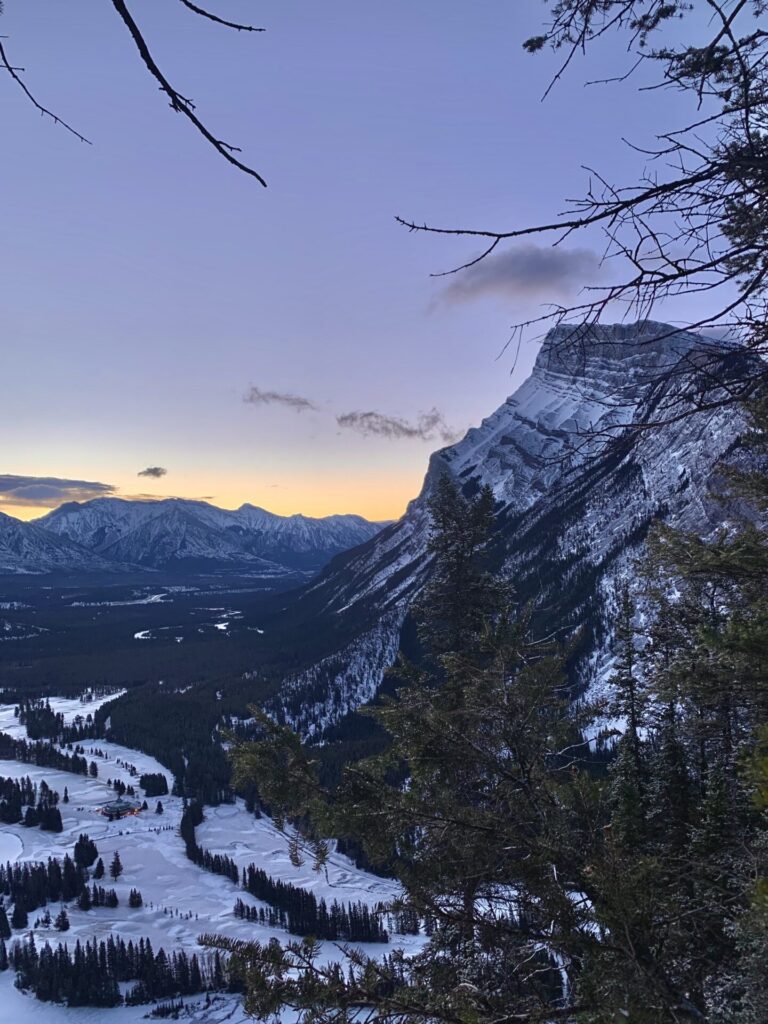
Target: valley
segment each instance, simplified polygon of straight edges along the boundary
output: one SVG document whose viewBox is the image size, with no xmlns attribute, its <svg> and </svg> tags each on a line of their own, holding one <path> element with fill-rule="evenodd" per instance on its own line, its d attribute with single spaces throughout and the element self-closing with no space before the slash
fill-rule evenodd
<svg viewBox="0 0 768 1024">
<path fill-rule="evenodd" d="M 619 1024 L 768 1024 L 768 0 L 536 0 L 368 4 L 202 0 L 0 3 L 0 84 L 3 122 L 2 371 L 0 490 L 0 1024 Z"/>
<path fill-rule="evenodd" d="M 230 880 L 194 865 L 187 857 L 179 829 L 183 808 L 183 798 L 169 794 L 162 796 L 162 814 L 155 813 L 156 798 L 148 798 L 148 810 L 110 822 L 100 810 L 113 794 L 106 781 L 135 785 L 140 774 L 165 775 L 170 788 L 174 778 L 158 761 L 138 751 L 107 740 L 82 741 L 86 757 L 99 767 L 96 779 L 11 760 L 0 760 L 0 776 L 43 782 L 62 795 L 67 788 L 68 803 L 59 802 L 64 830 L 57 834 L 6 822 L 0 830 L 0 863 L 30 864 L 71 855 L 78 836 L 87 833 L 107 866 L 117 851 L 124 870 L 117 880 L 102 880 L 118 894 L 119 906 L 81 910 L 72 902 L 65 903 L 70 927 L 64 934 L 42 921 L 46 908 L 54 919 L 63 903 L 31 910 L 29 915 L 39 949 L 44 943 L 100 941 L 118 935 L 125 941 L 149 938 L 155 950 L 196 952 L 204 959 L 210 958 L 197 944 L 201 933 L 286 941 L 286 928 L 240 920 L 232 911 L 237 898 L 258 909 L 261 905 Z M 361 901 L 373 908 L 397 895 L 396 884 L 360 870 L 347 857 L 334 852 L 322 872 L 315 872 L 309 862 L 300 867 L 290 863 L 285 838 L 266 815 L 255 818 L 240 799 L 205 810 L 205 820 L 197 829 L 197 841 L 211 853 L 229 856 L 242 868 L 253 862 L 274 879 L 310 891 L 319 899 L 344 903 Z M 43 1004 L 13 991 L 10 971 L 0 975 L 0 999 L 12 998 L 19 1022 L 36 1021 Z M 51 710 L 64 713 L 66 723 L 97 711 L 108 699 L 51 699 Z M 46 1020 L 74 1023 L 91 1019 L 91 1008 L 48 1008 Z M 0 731 L 23 739 L 27 732 L 14 714 L 14 705 L 0 704 Z M 110 1020 L 121 1023 L 144 1018 L 147 1005 L 109 1010 Z M 418 949 L 421 937 L 393 935 L 387 947 L 369 947 L 369 953 L 392 947 Z M 239 996 L 216 995 L 229 1020 L 239 1020 Z M 138 909 L 127 906 L 131 889 L 141 892 L 142 904 Z M 187 997 L 192 1020 L 205 997 Z M 324 956 L 338 958 L 338 948 L 330 942 Z"/>
<path fill-rule="evenodd" d="M 35 750 L 6 743 L 0 775 L 63 793 L 61 833 L 12 822 L 0 827 L 0 863 L 31 864 L 69 855 L 80 833 L 88 834 L 106 865 L 118 851 L 125 870 L 97 899 L 115 902 L 84 909 L 69 899 L 67 942 L 149 940 L 153 949 L 199 956 L 203 979 L 191 993 L 178 982 L 189 1020 L 239 1020 L 240 1002 L 197 939 L 204 933 L 264 943 L 319 932 L 321 965 L 337 955 L 339 928 L 355 934 L 373 963 L 395 949 L 418 952 L 435 918 L 416 913 L 408 935 L 395 930 L 406 919 L 380 910 L 400 893 L 396 883 L 366 870 L 370 863 L 353 834 L 338 830 L 355 862 L 332 845 L 321 873 L 296 860 L 261 800 L 259 779 L 236 785 L 230 756 L 233 740 L 261 739 L 256 708 L 303 739 L 321 790 L 333 794 L 345 768 L 388 749 L 392 738 L 367 714 L 431 664 L 415 612 L 436 571 L 434 501 L 442 492 L 467 514 L 484 500 L 488 518 L 480 555 L 485 580 L 514 581 L 514 605 L 528 611 L 531 636 L 555 638 L 562 649 L 562 679 L 548 684 L 548 698 L 564 694 L 569 745 L 600 786 L 625 719 L 610 703 L 617 662 L 619 592 L 645 618 L 647 598 L 635 566 L 647 554 L 646 539 L 660 524 L 710 539 L 722 525 L 722 510 L 711 493 L 723 466 L 746 467 L 747 419 L 738 411 L 697 412 L 676 371 L 709 350 L 707 340 L 664 324 L 591 327 L 575 361 L 563 361 L 561 333 L 548 334 L 529 378 L 496 411 L 457 442 L 432 453 L 421 492 L 395 523 L 369 523 L 356 517 L 276 517 L 247 505 L 231 513 L 200 502 L 96 500 L 65 505 L 32 524 L 0 522 L 0 682 L 0 734 L 23 741 L 27 730 L 13 712 L 20 703 L 47 700 L 69 726 L 79 715 L 92 715 L 72 742 L 95 770 L 79 776 L 50 765 L 67 729 L 36 724 L 50 760 L 34 765 Z M 148 793 L 145 810 L 110 821 L 102 812 L 118 787 L 139 801 L 139 776 L 162 778 L 162 814 Z M 38 905 L 28 921 L 38 946 L 61 937 Z M 647 423 L 667 410 L 671 421 L 651 431 L 625 429 L 629 417 Z M 589 736 L 575 724 L 581 704 L 596 707 Z M 133 1021 L 140 1007 L 112 1006 L 109 1019 Z M 741 356 L 723 355 L 723 375 L 742 370 Z M 121 999 L 146 977 L 119 980 Z M 13 992 L 23 1021 L 33 999 Z M 82 1019 L 57 1006 L 56 1024 Z M 141 1000 L 163 1004 L 159 987 Z M 390 764 L 388 784 L 404 769 Z M 520 911 L 499 911 L 508 924 Z M 373 941 L 384 927 L 390 941 Z"/>
<path fill-rule="evenodd" d="M 248 705 L 255 702 L 317 744 L 329 772 L 378 741 L 376 730 L 357 710 L 397 684 L 385 676 L 400 652 L 419 658 L 410 608 L 429 576 L 429 501 L 443 474 L 453 480 L 468 500 L 488 486 L 496 506 L 487 558 L 493 572 L 514 577 L 518 600 L 532 603 L 534 628 L 573 637 L 567 672 L 573 695 L 599 693 L 612 662 L 612 592 L 642 554 L 647 533 L 657 523 L 709 533 L 722 513 L 708 492 L 721 459 L 739 460 L 747 425 L 741 413 L 724 410 L 679 416 L 692 407 L 682 369 L 712 346 L 704 337 L 660 323 L 590 326 L 569 356 L 560 327 L 547 335 L 528 379 L 496 411 L 457 442 L 431 455 L 422 490 L 399 521 L 391 524 L 368 524 L 356 517 L 276 517 L 247 505 L 232 513 L 197 501 L 128 502 L 106 497 L 62 506 L 29 527 L 92 557 L 144 561 L 145 569 L 82 573 L 24 573 L 0 577 L 0 668 L 3 686 L 12 693 L 76 693 L 92 683 L 126 689 L 111 718 L 114 738 L 158 758 L 202 799 L 217 802 L 228 787 L 228 769 L 216 735 L 221 726 L 248 717 Z M 282 557 L 281 573 L 230 561 L 234 544 L 241 558 Z M 651 432 L 623 430 L 629 417 L 642 422 L 662 415 L 673 412 L 670 423 Z M 723 374 L 743 372 L 741 355 L 723 356 Z M 219 557 L 217 568 L 201 571 L 197 556 Z M 315 568 L 306 568 L 307 552 L 314 552 Z"/>
<path fill-rule="evenodd" d="M 163 678 L 175 683 L 190 683 L 210 676 L 249 671 L 258 659 L 264 621 L 285 603 L 285 593 L 296 586 L 296 577 L 267 580 L 233 576 L 195 577 L 158 574 L 149 585 L 143 576 L 107 579 L 88 577 L 42 581 L 38 578 L 0 577 L 0 670 L 5 688 L 39 688 L 57 693 L 71 686 L 79 693 L 84 679 L 98 679 L 111 686 Z"/>
</svg>

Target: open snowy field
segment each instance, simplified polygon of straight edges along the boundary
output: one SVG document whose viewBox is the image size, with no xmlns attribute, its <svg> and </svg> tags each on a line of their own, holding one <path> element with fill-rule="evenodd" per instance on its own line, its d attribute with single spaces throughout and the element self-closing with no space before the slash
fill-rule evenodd
<svg viewBox="0 0 768 1024">
<path fill-rule="evenodd" d="M 20 992 L 13 985 L 12 971 L 0 974 L 0 1023 L 5 1024 L 138 1024 L 147 1020 L 152 1007 L 147 1005 L 105 1009 L 84 1007 L 70 1008 L 62 1005 L 39 1001 Z M 239 997 L 230 995 L 216 995 L 211 997 L 210 1005 L 206 1006 L 205 996 L 184 997 L 185 1013 L 181 1019 L 191 1024 L 253 1024 L 253 1018 L 245 1015 Z M 295 1019 L 295 1014 L 284 1014 L 281 1024 L 291 1024 Z"/>
<path fill-rule="evenodd" d="M 138 774 L 163 772 L 171 788 L 172 775 L 151 757 L 120 745 L 99 740 L 83 743 L 87 759 L 96 761 L 100 773 L 96 779 L 15 761 L 0 761 L 0 775 L 15 777 L 28 776 L 39 785 L 43 780 L 62 796 L 66 786 L 70 802 L 59 804 L 64 828 L 60 835 L 18 825 L 0 825 L 0 861 L 38 861 L 71 853 L 80 832 L 89 834 L 107 868 L 117 850 L 125 870 L 116 883 L 107 874 L 100 884 L 116 890 L 121 904 L 116 909 L 101 907 L 81 912 L 74 903 L 67 906 L 71 927 L 66 934 L 40 928 L 35 930 L 37 942 L 67 942 L 118 935 L 126 941 L 148 936 L 155 949 L 201 951 L 196 939 L 203 932 L 265 941 L 274 935 L 283 941 L 290 937 L 284 930 L 235 918 L 232 909 L 237 898 L 257 907 L 259 902 L 228 879 L 206 871 L 188 861 L 178 830 L 182 812 L 182 798 L 162 796 L 164 814 L 155 814 L 156 798 L 148 798 L 149 810 L 111 823 L 98 809 L 115 795 L 106 780 L 116 778 L 138 787 Z M 360 870 L 346 857 L 334 852 L 322 873 L 315 872 L 310 864 L 295 868 L 288 857 L 285 838 L 267 816 L 255 819 L 241 802 L 205 809 L 206 820 L 197 828 L 197 843 L 214 853 L 229 853 L 240 867 L 253 862 L 274 878 L 303 886 L 329 901 L 363 901 L 372 906 L 395 896 L 395 884 Z M 116 1024 L 142 1019 L 148 1007 L 94 1010 L 55 1008 L 13 991 L 11 1004 L 0 998 L 0 1023 L 31 1020 L 79 1022 L 111 1020 Z M 368 945 L 370 954 L 381 954 L 397 945 L 416 947 L 424 939 L 412 936 L 393 936 L 390 945 Z M 223 1019 L 235 1024 L 241 1019 L 236 1001 L 224 999 L 220 1010 L 235 1016 L 198 1018 L 211 1022 Z M 0 706 L 0 731 L 16 724 L 16 735 L 24 735 L 9 706 Z M 66 714 L 83 713 L 80 701 L 51 700 L 51 707 Z M 143 906 L 132 910 L 127 904 L 131 887 L 142 892 Z M 0 978 L 3 995 L 9 990 L 10 971 Z M 327 942 L 327 959 L 338 958 L 338 949 Z M 44 911 L 30 913 L 30 927 Z M 48 906 L 54 918 L 59 907 Z"/>
<path fill-rule="evenodd" d="M 118 690 L 105 696 L 100 696 L 88 701 L 84 701 L 79 698 L 72 698 L 56 697 L 50 699 L 50 704 L 53 711 L 64 715 L 65 724 L 70 724 L 79 716 L 84 718 L 89 714 L 93 715 L 104 704 L 122 695 L 126 690 Z M 27 739 L 26 727 L 20 723 L 14 714 L 14 704 L 0 704 L 0 732 L 4 732 L 16 738 Z"/>
<path fill-rule="evenodd" d="M 195 830 L 199 844 L 213 853 L 226 854 L 233 858 L 240 869 L 252 862 L 272 876 L 314 892 L 318 899 L 323 898 L 327 901 L 352 902 L 361 901 L 372 907 L 381 902 L 388 902 L 398 894 L 396 883 L 358 869 L 348 857 L 334 852 L 329 857 L 328 862 L 320 872 L 314 870 L 309 856 L 301 866 L 294 866 L 289 859 L 285 837 L 266 816 L 256 820 L 246 810 L 241 800 L 235 805 L 224 805 L 205 809 L 205 821 Z"/>
</svg>

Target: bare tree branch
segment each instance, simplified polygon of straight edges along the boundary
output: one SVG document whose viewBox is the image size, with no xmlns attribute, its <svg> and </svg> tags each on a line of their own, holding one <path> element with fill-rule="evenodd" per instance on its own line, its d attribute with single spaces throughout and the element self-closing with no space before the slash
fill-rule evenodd
<svg viewBox="0 0 768 1024">
<path fill-rule="evenodd" d="M 172 109 L 184 115 L 223 158 L 240 170 L 256 179 L 262 186 L 266 187 L 266 181 L 258 172 L 233 155 L 241 149 L 216 138 L 194 112 L 194 104 L 175 89 L 166 78 L 155 61 L 141 32 L 123 0 L 111 0 L 115 9 L 127 28 L 146 67 L 150 73 L 158 82 L 162 91 L 168 96 Z"/>
<path fill-rule="evenodd" d="M 245 24 L 228 21 L 200 7 L 188 0 L 179 0 L 180 3 L 194 13 L 220 25 L 240 31 L 255 32 L 261 32 L 265 31 L 264 29 Z"/>
<path fill-rule="evenodd" d="M 82 142 L 91 144 L 89 140 L 61 118 L 50 110 L 39 103 L 20 76 L 24 69 L 12 66 L 8 58 L 2 42 L 0 42 L 0 69 L 6 70 L 35 108 L 44 116 L 51 118 L 53 122 L 60 125 Z"/>
</svg>

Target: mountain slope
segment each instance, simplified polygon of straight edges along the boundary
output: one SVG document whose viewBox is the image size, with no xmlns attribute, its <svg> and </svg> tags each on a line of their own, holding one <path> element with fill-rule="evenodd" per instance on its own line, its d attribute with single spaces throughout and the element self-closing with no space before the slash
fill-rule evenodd
<svg viewBox="0 0 768 1024">
<path fill-rule="evenodd" d="M 233 511 L 218 508 L 205 502 L 170 499 L 151 501 L 133 501 L 116 498 L 99 498 L 83 503 L 68 503 L 35 521 L 39 528 L 74 543 L 106 560 L 152 568 L 196 570 L 239 567 L 264 576 L 294 570 L 317 570 L 336 554 L 367 540 L 380 530 L 381 526 L 353 515 L 314 519 L 300 515 L 282 517 L 247 504 Z"/>
<path fill-rule="evenodd" d="M 27 574 L 31 575 L 64 572 L 99 572 L 124 568 L 114 565 L 67 539 L 56 536 L 34 524 L 22 522 L 0 512 L 0 574 Z"/>
<path fill-rule="evenodd" d="M 703 532 L 711 531 L 721 516 L 706 494 L 717 462 L 735 450 L 746 427 L 742 415 L 730 408 L 678 418 L 681 411 L 692 411 L 688 391 L 698 352 L 711 346 L 700 336 L 648 321 L 630 326 L 594 326 L 573 345 L 564 327 L 547 335 L 529 379 L 494 413 L 457 443 L 432 455 L 421 494 L 410 505 L 404 517 L 363 546 L 337 558 L 303 593 L 292 614 L 325 617 L 341 638 L 337 649 L 287 680 L 278 706 L 298 728 L 313 734 L 373 695 L 393 654 L 410 602 L 428 574 L 427 546 L 430 526 L 427 502 L 436 480 L 447 472 L 469 497 L 488 484 L 499 502 L 492 552 L 497 568 L 513 575 L 520 598 L 536 600 L 547 628 L 586 626 L 575 680 L 584 687 L 594 683 L 605 663 L 608 633 L 604 618 L 613 580 L 640 551 L 649 526 L 657 519 Z M 622 429 L 630 421 L 648 424 L 670 419 L 669 423 L 646 430 Z"/>
</svg>

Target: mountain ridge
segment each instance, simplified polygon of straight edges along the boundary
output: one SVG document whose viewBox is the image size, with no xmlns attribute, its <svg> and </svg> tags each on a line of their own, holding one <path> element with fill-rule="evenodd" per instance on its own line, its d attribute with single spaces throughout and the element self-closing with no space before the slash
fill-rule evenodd
<svg viewBox="0 0 768 1024">
<path fill-rule="evenodd" d="M 343 628 L 338 649 L 287 678 L 272 710 L 306 734 L 316 734 L 374 696 L 397 651 L 410 604 L 428 575 L 429 499 L 438 477 L 447 472 L 468 498 L 489 485 L 497 502 L 496 523 L 489 550 L 497 570 L 513 576 L 521 599 L 534 601 L 563 634 L 587 623 L 572 681 L 579 689 L 597 685 L 610 657 L 607 619 L 613 585 L 642 550 L 646 534 L 656 520 L 707 533 L 722 519 L 707 492 L 720 460 L 733 455 L 748 427 L 743 413 L 726 407 L 699 414 L 691 397 L 691 382 L 700 350 L 712 355 L 711 340 L 655 321 L 631 325 L 594 325 L 575 338 L 562 327 L 548 333 L 530 375 L 502 405 L 457 443 L 432 453 L 421 493 L 409 505 L 404 516 L 358 548 L 336 557 L 302 592 L 292 613 L 326 617 L 329 626 L 355 620 L 355 629 Z M 641 426 L 666 418 L 672 421 L 647 431 Z M 740 353 L 728 352 L 723 360 L 739 360 Z"/>
<path fill-rule="evenodd" d="M 367 540 L 383 525 L 352 514 L 314 518 L 300 514 L 284 517 L 247 503 L 235 510 L 222 509 L 207 502 L 174 498 L 141 501 L 116 497 L 100 497 L 84 502 L 69 502 L 34 520 L 24 522 L 5 515 L 0 520 L 0 572 L 16 574 L 43 574 L 51 572 L 113 572 L 163 570 L 194 572 L 241 570 L 262 576 L 315 573 L 334 555 Z"/>
</svg>

